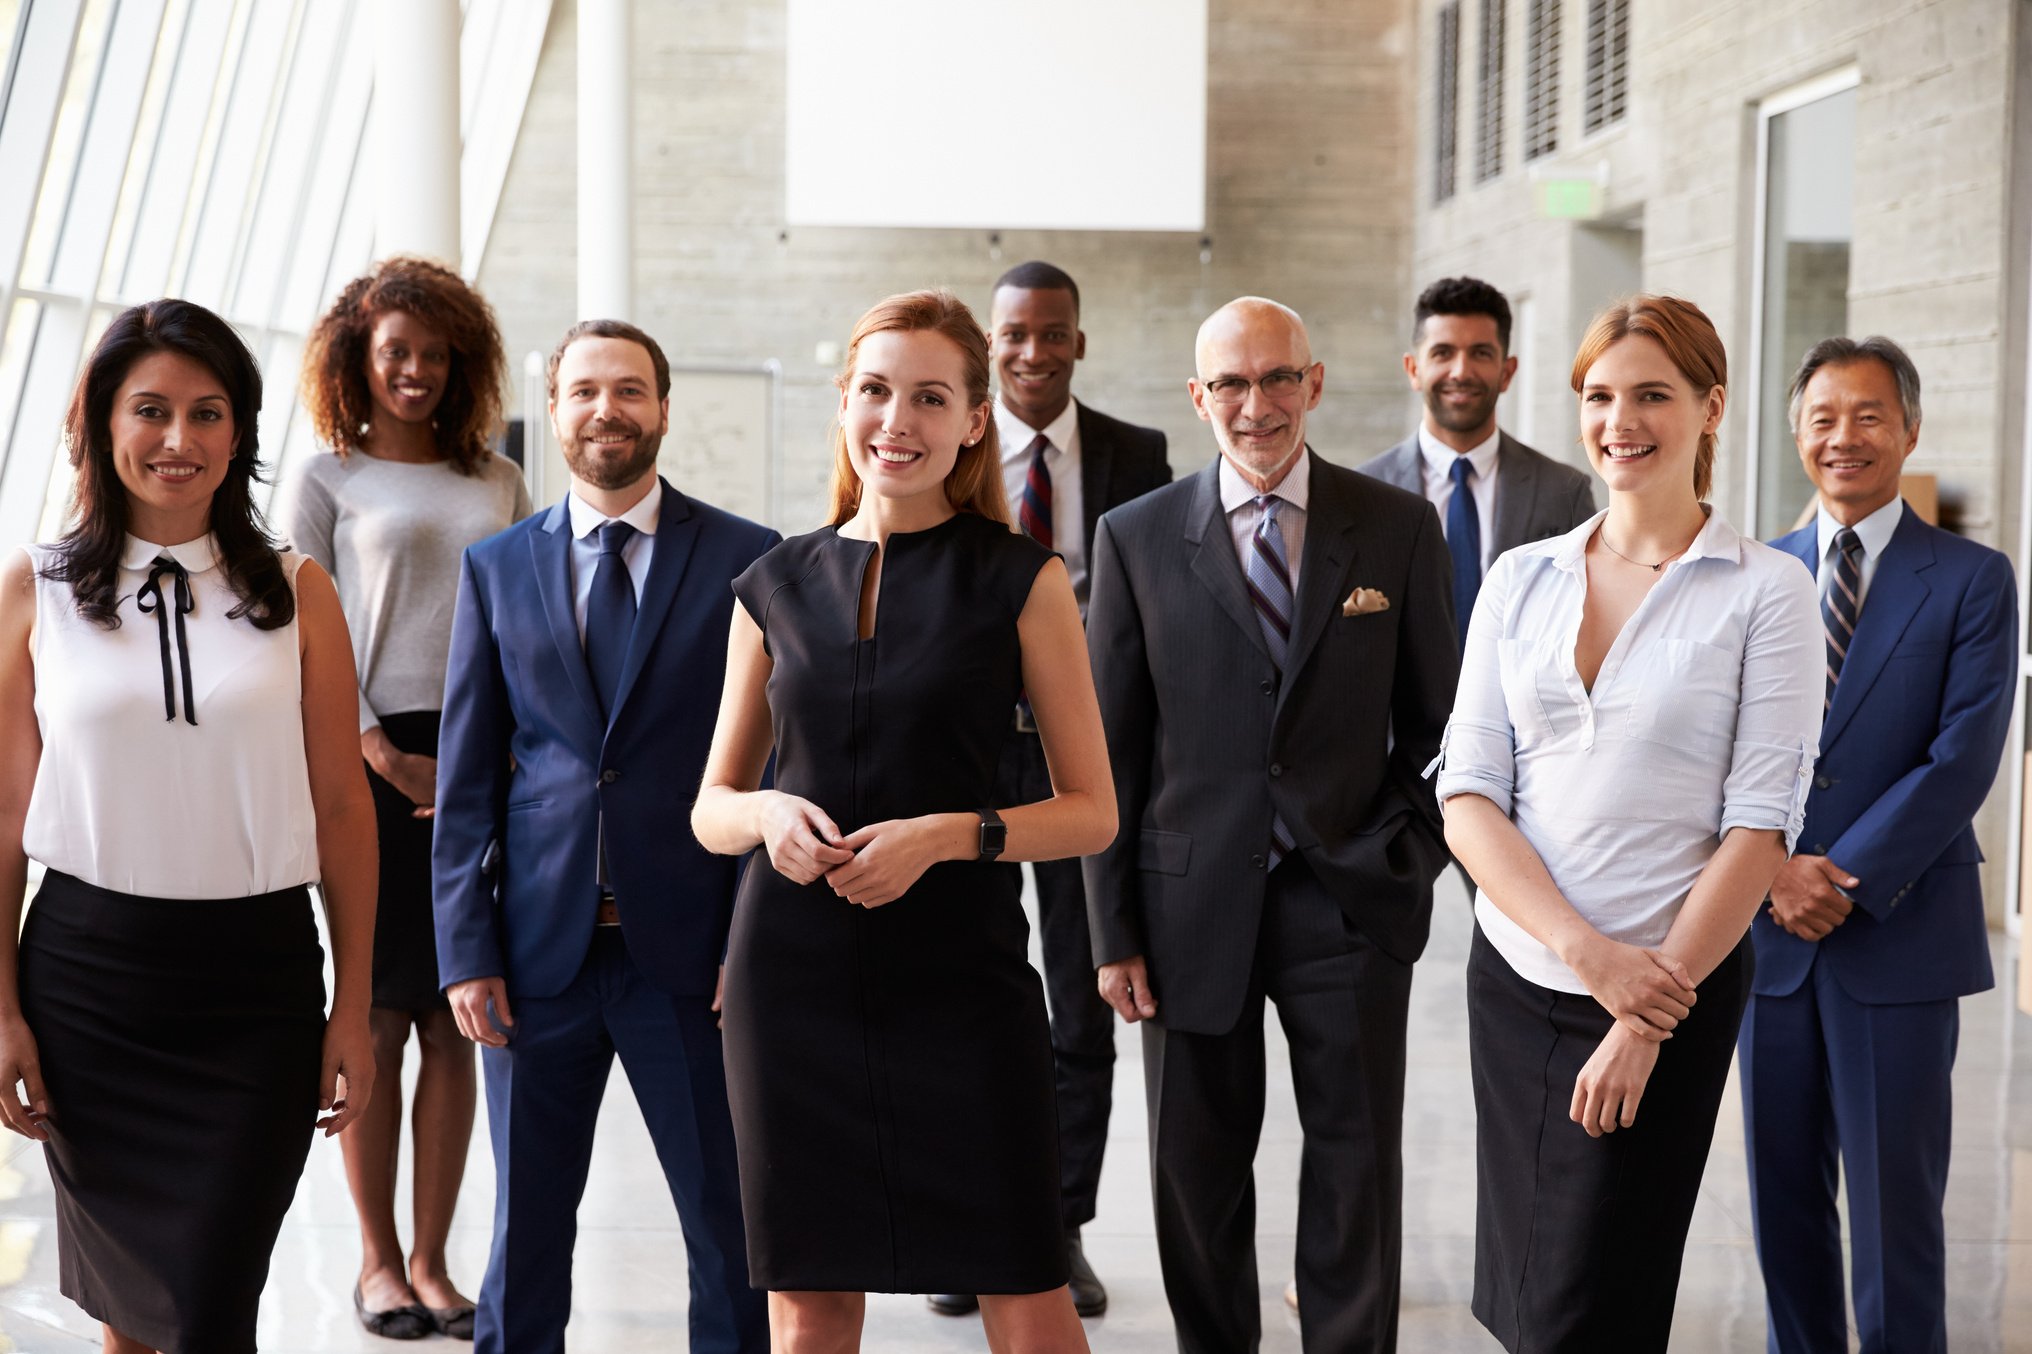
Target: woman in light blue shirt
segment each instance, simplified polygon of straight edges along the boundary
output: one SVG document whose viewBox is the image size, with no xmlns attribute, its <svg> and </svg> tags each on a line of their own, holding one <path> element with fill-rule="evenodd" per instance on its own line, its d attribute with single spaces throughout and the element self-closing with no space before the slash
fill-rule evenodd
<svg viewBox="0 0 2032 1354">
<path fill-rule="evenodd" d="M 1811 579 L 1791 558 L 1740 535 L 1706 502 L 1726 394 L 1726 354 L 1709 320 L 1692 303 L 1640 295 L 1602 312 L 1589 329 L 1572 368 L 1587 456 L 1610 490 L 1608 509 L 1570 533 L 1508 552 L 1490 570 L 1473 615 L 1438 781 L 1450 845 L 1479 885 L 1468 986 L 1479 1169 L 1475 1314 L 1510 1350 L 1665 1350 L 1684 1244 L 1750 982 L 1749 923 L 1798 833 L 1817 744 L 1823 693 L 1822 633 Z"/>
</svg>

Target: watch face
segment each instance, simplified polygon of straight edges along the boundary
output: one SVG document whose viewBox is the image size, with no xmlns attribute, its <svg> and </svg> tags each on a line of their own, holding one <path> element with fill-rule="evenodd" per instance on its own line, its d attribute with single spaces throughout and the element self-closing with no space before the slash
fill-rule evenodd
<svg viewBox="0 0 2032 1354">
<path fill-rule="evenodd" d="M 980 827 L 980 855 L 985 858 L 991 858 L 998 855 L 1004 850 L 1006 841 L 1006 825 L 1002 823 L 983 821 Z"/>
</svg>

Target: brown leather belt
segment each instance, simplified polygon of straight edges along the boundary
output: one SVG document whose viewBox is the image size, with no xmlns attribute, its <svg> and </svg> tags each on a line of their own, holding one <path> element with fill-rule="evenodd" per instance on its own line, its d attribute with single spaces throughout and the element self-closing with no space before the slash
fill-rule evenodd
<svg viewBox="0 0 2032 1354">
<path fill-rule="evenodd" d="M 617 927 L 621 924 L 618 910 L 614 896 L 610 891 L 602 890 L 599 897 L 596 915 L 596 924 L 603 927 L 608 926 Z"/>
</svg>

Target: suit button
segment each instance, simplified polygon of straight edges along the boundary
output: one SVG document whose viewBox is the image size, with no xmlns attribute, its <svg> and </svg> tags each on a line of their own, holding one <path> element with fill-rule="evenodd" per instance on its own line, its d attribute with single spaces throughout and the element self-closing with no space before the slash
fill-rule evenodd
<svg viewBox="0 0 2032 1354">
<path fill-rule="evenodd" d="M 603 771 L 600 778 L 602 784 L 612 784 L 617 782 L 620 778 L 619 771 L 610 768 Z"/>
<path fill-rule="evenodd" d="M 1272 763 L 1269 768 L 1269 775 L 1274 778 L 1281 777 L 1283 769 L 1280 763 Z"/>
<path fill-rule="evenodd" d="M 1271 696 L 1275 694 L 1275 683 L 1270 679 L 1264 679 L 1260 685 L 1261 693 L 1267 696 Z"/>
<path fill-rule="evenodd" d="M 1264 856 L 1260 854 L 1255 854 L 1250 857 L 1250 864 L 1252 868 L 1258 869 L 1262 869 L 1266 867 L 1266 860 Z"/>
<path fill-rule="evenodd" d="M 1824 775 L 1817 775 L 1814 780 L 1814 784 L 1817 789 L 1825 790 L 1831 788 L 1833 783 L 1832 779 Z"/>
</svg>

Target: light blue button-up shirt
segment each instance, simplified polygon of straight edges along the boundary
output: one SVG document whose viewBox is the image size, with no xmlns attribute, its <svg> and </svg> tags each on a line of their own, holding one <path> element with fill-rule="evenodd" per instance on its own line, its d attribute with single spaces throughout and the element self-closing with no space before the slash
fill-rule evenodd
<svg viewBox="0 0 2032 1354">
<path fill-rule="evenodd" d="M 1794 557 L 1743 537 L 1714 512 L 1687 552 L 1669 564 L 1611 646 L 1591 691 L 1581 685 L 1574 659 L 1586 588 L 1586 547 L 1606 512 L 1564 535 L 1510 550 L 1499 558 L 1481 587 L 1468 634 L 1457 698 L 1439 758 L 1438 795 L 1481 794 L 1507 813 L 1540 857 L 1563 895 L 1592 926 L 1613 939 L 1646 947 L 1662 942 L 1702 870 L 1731 828 L 1781 830 L 1789 853 L 1801 828 L 1821 722 L 1824 680 L 1821 631 L 1813 579 Z M 1478 892 L 1475 914 L 1486 936 L 1521 977 L 1544 987 L 1578 994 L 1587 989 L 1555 953 L 1500 911 L 1488 897 L 1503 881 L 1489 879 Z"/>
</svg>

